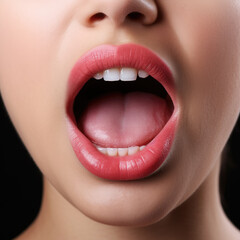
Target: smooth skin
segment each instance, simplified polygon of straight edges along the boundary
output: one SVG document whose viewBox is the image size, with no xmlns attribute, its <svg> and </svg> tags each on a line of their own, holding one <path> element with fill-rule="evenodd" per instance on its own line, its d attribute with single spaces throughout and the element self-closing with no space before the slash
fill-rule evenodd
<svg viewBox="0 0 240 240">
<path fill-rule="evenodd" d="M 170 240 L 224 240 L 228 239 L 235 240 L 240 238 L 239 231 L 232 225 L 223 212 L 220 202 L 218 184 L 221 154 L 240 112 L 240 0 L 123 0 L 119 1 L 113 0 L 0 0 L 0 91 L 9 114 L 21 138 L 44 176 L 44 192 L 41 210 L 33 224 L 21 235 L 15 239 L 22 240 L 99 239 L 110 240 L 126 239 L 131 240 L 153 239 Z M 66 96 L 68 76 L 77 59 L 92 48 L 102 44 L 137 43 L 149 48 L 163 58 L 169 65 L 175 77 L 180 114 L 175 141 L 167 163 L 156 176 L 138 181 L 117 182 L 100 179 L 88 172 L 78 161 L 69 142 L 66 124 Z"/>
</svg>

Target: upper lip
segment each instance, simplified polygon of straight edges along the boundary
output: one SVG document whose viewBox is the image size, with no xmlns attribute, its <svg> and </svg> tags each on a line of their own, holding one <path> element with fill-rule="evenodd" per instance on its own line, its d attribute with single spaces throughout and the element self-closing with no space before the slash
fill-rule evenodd
<svg viewBox="0 0 240 240">
<path fill-rule="evenodd" d="M 70 140 L 77 157 L 86 168 L 95 175 L 108 179 L 117 180 L 134 180 L 150 176 L 160 168 L 167 157 L 171 148 L 173 141 L 179 113 L 176 98 L 175 83 L 171 71 L 164 61 L 156 54 L 152 51 L 142 46 L 134 44 L 126 44 L 118 46 L 112 45 L 101 45 L 91 50 L 85 54 L 76 62 L 71 71 L 68 82 L 67 97 L 66 105 L 68 129 Z M 171 117 L 159 134 L 148 144 L 144 150 L 134 156 L 116 157 L 103 156 L 83 134 L 78 130 L 73 109 L 74 101 L 77 95 L 86 82 L 96 74 L 105 70 L 117 67 L 129 67 L 145 71 L 155 79 L 161 83 L 169 95 L 172 101 L 174 109 Z"/>
</svg>

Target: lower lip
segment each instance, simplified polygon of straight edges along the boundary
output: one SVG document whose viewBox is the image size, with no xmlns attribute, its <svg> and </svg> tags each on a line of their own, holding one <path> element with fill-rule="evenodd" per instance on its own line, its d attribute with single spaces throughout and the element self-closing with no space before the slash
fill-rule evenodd
<svg viewBox="0 0 240 240">
<path fill-rule="evenodd" d="M 171 96 L 174 104 L 174 110 L 171 117 L 162 130 L 144 149 L 133 155 L 123 157 L 115 156 L 117 157 L 112 157 L 105 155 L 98 151 L 92 143 L 77 127 L 74 116 L 73 109 L 73 102 L 76 95 L 87 80 L 94 74 L 104 69 L 95 69 L 95 72 L 86 74 L 78 81 L 76 77 L 79 67 L 77 62 L 70 76 L 68 94 L 69 97 L 67 105 L 67 125 L 70 142 L 77 157 L 83 166 L 93 174 L 101 178 L 112 180 L 136 180 L 148 177 L 159 170 L 168 157 L 173 144 L 176 127 L 178 120 L 178 111 L 175 102 L 175 94 Z M 104 54 L 108 53 L 113 55 L 116 57 L 117 47 L 110 46 L 110 51 L 108 52 L 108 46 L 101 47 L 101 51 L 104 50 Z M 142 50 L 142 47 L 134 45 L 125 46 L 126 50 L 130 48 L 137 48 L 137 50 Z M 171 79 L 169 79 L 170 85 L 169 83 L 170 89 L 169 88 L 170 96 L 173 92 Z M 127 66 L 132 67 L 130 63 L 126 64 Z M 105 67 L 106 69 L 111 67 Z"/>
</svg>

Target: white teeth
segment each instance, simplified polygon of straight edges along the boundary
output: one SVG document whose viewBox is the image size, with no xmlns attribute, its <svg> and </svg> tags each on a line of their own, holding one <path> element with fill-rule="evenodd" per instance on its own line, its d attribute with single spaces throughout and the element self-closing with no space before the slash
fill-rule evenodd
<svg viewBox="0 0 240 240">
<path fill-rule="evenodd" d="M 118 148 L 118 155 L 120 156 L 124 156 L 128 155 L 128 148 Z"/>
<path fill-rule="evenodd" d="M 133 146 L 135 147 L 129 147 L 128 150 L 128 155 L 132 155 L 138 152 L 139 151 L 139 147 L 137 146 Z"/>
<path fill-rule="evenodd" d="M 116 81 L 120 80 L 120 70 L 117 68 L 113 68 L 111 69 L 105 70 L 103 74 L 103 77 L 105 81 Z"/>
<path fill-rule="evenodd" d="M 141 146 L 140 149 L 141 152 L 145 147 L 146 146 Z"/>
<path fill-rule="evenodd" d="M 142 70 L 137 70 L 133 68 L 129 68 L 125 67 L 123 68 L 114 68 L 108 69 L 102 72 L 100 72 L 94 75 L 93 77 L 97 80 L 104 79 L 104 81 L 120 81 L 118 80 L 125 81 L 135 81 L 137 78 L 137 76 L 141 78 L 145 78 L 149 76 L 150 75 L 146 72 Z"/>
<path fill-rule="evenodd" d="M 142 70 L 139 70 L 138 72 L 138 76 L 141 78 L 145 78 L 149 76 L 150 75 L 146 72 Z"/>
<path fill-rule="evenodd" d="M 104 154 L 107 154 L 107 148 L 98 147 L 96 146 L 99 151 Z"/>
<path fill-rule="evenodd" d="M 107 155 L 112 156 L 117 156 L 118 150 L 117 148 L 107 148 Z"/>
<path fill-rule="evenodd" d="M 95 73 L 94 78 L 97 80 L 99 80 L 103 78 L 103 73 L 101 72 L 96 74 Z"/>
<path fill-rule="evenodd" d="M 120 72 L 120 79 L 123 81 L 133 81 L 137 79 L 137 70 L 133 68 L 122 68 Z"/>
<path fill-rule="evenodd" d="M 136 154 L 138 152 L 144 149 L 146 147 L 144 146 L 140 146 L 142 147 L 136 146 L 134 146 L 126 148 L 106 148 L 100 147 L 96 145 L 94 146 L 102 153 L 109 156 L 119 156 L 123 157 L 124 156 Z"/>
</svg>

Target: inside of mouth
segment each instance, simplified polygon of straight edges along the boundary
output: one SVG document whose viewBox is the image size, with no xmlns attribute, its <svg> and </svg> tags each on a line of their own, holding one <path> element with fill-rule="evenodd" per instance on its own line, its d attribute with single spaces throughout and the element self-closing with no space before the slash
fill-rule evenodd
<svg viewBox="0 0 240 240">
<path fill-rule="evenodd" d="M 108 82 L 101 80 L 91 79 L 85 84 L 76 97 L 74 103 L 73 107 L 75 119 L 79 130 L 91 141 L 100 148 L 111 148 L 120 149 L 127 148 L 135 152 L 132 147 L 142 147 L 148 144 L 164 127 L 172 115 L 174 108 L 172 100 L 162 85 L 149 75 L 147 78 L 139 78 L 135 81 L 124 82 L 126 81 Z"/>
</svg>

